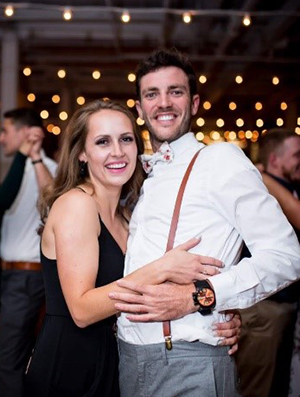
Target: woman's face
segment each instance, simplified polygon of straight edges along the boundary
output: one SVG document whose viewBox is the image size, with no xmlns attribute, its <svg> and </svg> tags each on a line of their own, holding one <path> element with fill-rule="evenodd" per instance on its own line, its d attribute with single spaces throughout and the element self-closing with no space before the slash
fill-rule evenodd
<svg viewBox="0 0 300 397">
<path fill-rule="evenodd" d="M 95 184 L 99 183 L 107 188 L 112 187 L 122 187 L 132 176 L 136 166 L 137 156 L 138 151 L 132 124 L 129 118 L 121 112 L 108 109 L 103 109 L 91 115 L 88 124 L 88 132 L 86 140 L 84 152 L 80 155 L 79 160 L 87 162 L 91 182 Z"/>
</svg>

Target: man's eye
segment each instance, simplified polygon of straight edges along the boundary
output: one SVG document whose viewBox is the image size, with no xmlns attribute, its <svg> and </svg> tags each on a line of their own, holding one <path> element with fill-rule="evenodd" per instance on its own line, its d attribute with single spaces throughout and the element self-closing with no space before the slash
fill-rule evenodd
<svg viewBox="0 0 300 397">
<path fill-rule="evenodd" d="M 176 95 L 174 96 L 179 96 L 183 94 L 184 93 L 180 90 L 175 90 L 171 92 L 173 93 L 172 94 Z"/>
<path fill-rule="evenodd" d="M 152 92 L 150 93 L 148 93 L 144 96 L 149 99 L 150 99 L 155 97 L 156 95 L 156 93 Z"/>
</svg>

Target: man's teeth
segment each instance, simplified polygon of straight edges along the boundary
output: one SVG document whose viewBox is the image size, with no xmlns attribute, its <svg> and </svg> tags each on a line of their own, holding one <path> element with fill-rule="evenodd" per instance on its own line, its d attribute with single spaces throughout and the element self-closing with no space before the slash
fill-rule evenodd
<svg viewBox="0 0 300 397">
<path fill-rule="evenodd" d="M 107 168 L 112 169 L 117 169 L 124 168 L 126 165 L 126 163 L 119 163 L 117 164 L 113 164 L 107 165 Z"/>
<path fill-rule="evenodd" d="M 159 117 L 158 115 L 158 120 L 166 121 L 174 119 L 174 115 L 160 115 Z"/>
</svg>

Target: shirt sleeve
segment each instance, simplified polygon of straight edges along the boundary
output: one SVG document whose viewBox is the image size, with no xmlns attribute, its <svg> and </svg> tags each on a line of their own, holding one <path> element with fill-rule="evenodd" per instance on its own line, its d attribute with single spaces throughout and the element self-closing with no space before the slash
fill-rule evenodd
<svg viewBox="0 0 300 397">
<path fill-rule="evenodd" d="M 219 148 L 213 161 L 210 190 L 211 199 L 217 209 L 222 215 L 238 232 L 245 242 L 251 253 L 252 257 L 243 259 L 235 265 L 228 268 L 228 270 L 210 279 L 215 290 L 218 311 L 236 308 L 246 308 L 265 298 L 300 278 L 300 250 L 298 241 L 292 228 L 274 197 L 269 194 L 261 179 L 260 174 L 239 148 L 226 144 Z"/>
<path fill-rule="evenodd" d="M 18 193 L 22 182 L 26 161 L 27 157 L 18 151 L 3 182 L 0 186 L 0 213 L 3 214 L 6 210 L 10 208 Z"/>
</svg>

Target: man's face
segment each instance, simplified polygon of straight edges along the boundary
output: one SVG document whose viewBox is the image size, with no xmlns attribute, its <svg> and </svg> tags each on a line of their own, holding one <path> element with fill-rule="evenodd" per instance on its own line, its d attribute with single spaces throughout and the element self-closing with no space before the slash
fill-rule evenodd
<svg viewBox="0 0 300 397">
<path fill-rule="evenodd" d="M 285 179 L 291 182 L 300 182 L 300 137 L 296 136 L 292 137 L 286 139 L 283 144 L 282 150 L 278 158 L 278 163 L 281 170 L 282 176 Z"/>
<path fill-rule="evenodd" d="M 188 132 L 191 124 L 191 117 L 197 113 L 199 102 L 199 96 L 195 94 L 191 100 L 187 75 L 179 67 L 170 67 L 161 68 L 142 77 L 140 82 L 141 100 L 137 102 L 137 109 L 140 117 L 145 120 L 146 125 L 150 133 L 153 149 L 157 150 L 160 145 L 165 141 L 172 142 Z"/>
<path fill-rule="evenodd" d="M 21 127 L 17 128 L 13 123 L 12 119 L 8 118 L 5 118 L 3 123 L 3 127 L 1 132 L 0 135 L 0 144 L 2 145 L 4 154 L 7 156 L 11 156 L 13 155 L 17 152 L 25 138 L 25 129 Z"/>
</svg>

